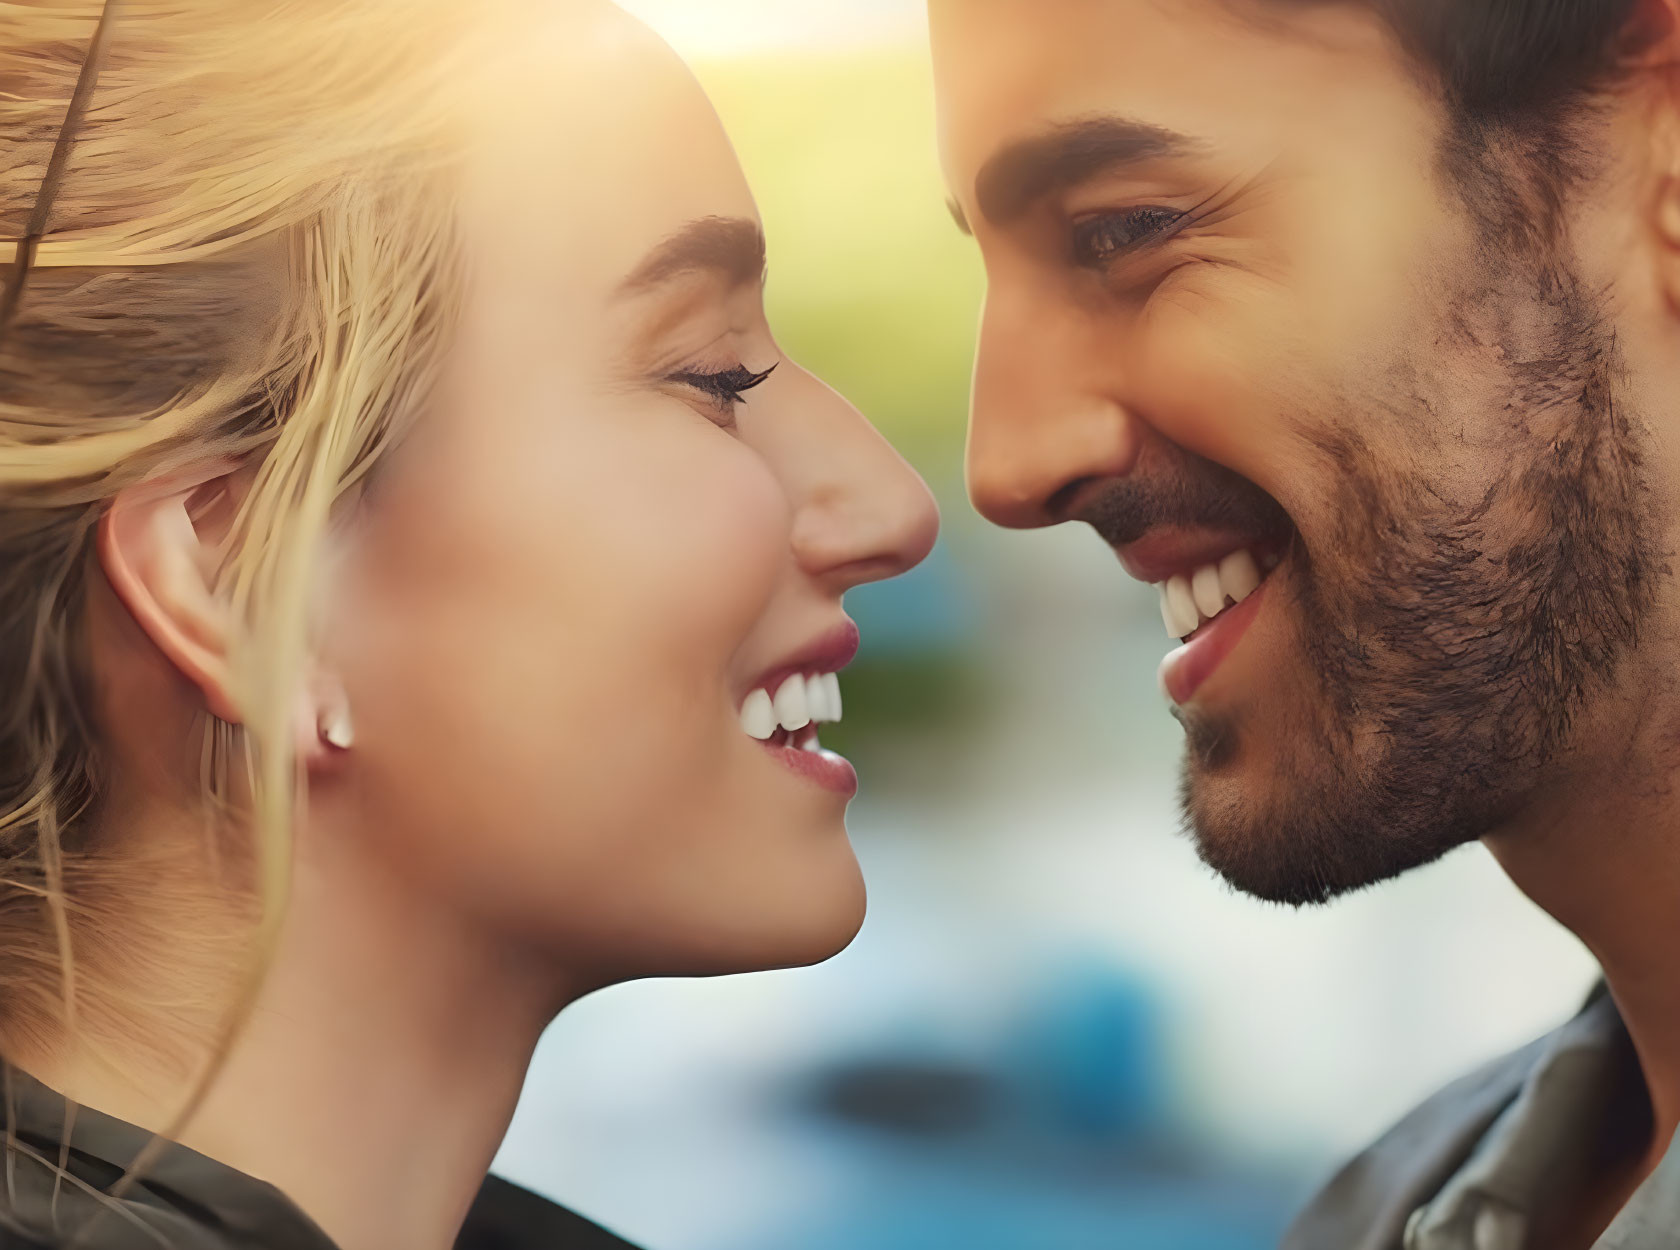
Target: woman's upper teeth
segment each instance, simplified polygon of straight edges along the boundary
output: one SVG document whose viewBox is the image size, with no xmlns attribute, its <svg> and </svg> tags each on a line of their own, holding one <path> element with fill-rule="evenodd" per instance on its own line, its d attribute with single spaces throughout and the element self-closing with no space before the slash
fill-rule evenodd
<svg viewBox="0 0 1680 1250">
<path fill-rule="evenodd" d="M 1173 639 L 1183 639 L 1194 633 L 1203 623 L 1216 617 L 1230 606 L 1243 602 L 1263 581 L 1262 563 L 1269 572 L 1279 561 L 1271 555 L 1259 559 L 1248 549 L 1238 549 L 1215 565 L 1206 566 L 1189 575 L 1176 575 L 1159 584 L 1164 622 L 1168 633 Z"/>
<path fill-rule="evenodd" d="M 839 723 L 842 719 L 843 706 L 838 674 L 828 673 L 809 676 L 795 675 L 788 677 L 773 693 L 763 688 L 753 691 L 743 703 L 740 714 L 741 727 L 751 738 L 766 742 L 780 729 L 798 731 L 813 723 Z"/>
</svg>

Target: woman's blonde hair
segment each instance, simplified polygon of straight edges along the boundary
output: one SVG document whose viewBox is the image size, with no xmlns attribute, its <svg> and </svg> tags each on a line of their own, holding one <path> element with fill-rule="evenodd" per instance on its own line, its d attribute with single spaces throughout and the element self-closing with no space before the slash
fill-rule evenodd
<svg viewBox="0 0 1680 1250">
<path fill-rule="evenodd" d="M 483 62 L 484 0 L 114 0 L 96 82 L 12 321 L 0 333 L 0 1056 L 62 1044 L 97 1014 L 108 1032 L 120 1018 L 122 987 L 101 981 L 97 959 L 73 958 L 116 924 L 98 884 L 113 868 L 93 840 L 108 772 L 91 706 L 83 623 L 97 522 L 112 496 L 130 486 L 225 457 L 256 468 L 218 576 L 240 629 L 234 662 L 242 725 L 206 724 L 206 811 L 235 784 L 257 864 L 255 962 L 234 1016 L 247 1008 L 282 912 L 299 778 L 289 746 L 291 710 L 307 657 L 313 563 L 335 504 L 356 486 L 430 385 L 460 288 L 452 229 L 449 136 L 462 73 Z M 99 0 L 14 0 L 0 5 L 0 274 L 9 277 L 103 7 Z"/>
</svg>

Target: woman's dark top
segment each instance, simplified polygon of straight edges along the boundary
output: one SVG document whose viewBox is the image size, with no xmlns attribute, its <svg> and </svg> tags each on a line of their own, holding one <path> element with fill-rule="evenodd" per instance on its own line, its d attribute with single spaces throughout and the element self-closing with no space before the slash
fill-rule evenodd
<svg viewBox="0 0 1680 1250">
<path fill-rule="evenodd" d="M 6 1067 L 2 1072 L 5 1155 L 0 1177 L 0 1250 L 338 1250 L 329 1237 L 276 1188 L 172 1142 L 114 1199 L 105 1194 L 153 1137 L 135 1126 L 84 1107 L 76 1107 L 66 1134 L 68 1100 L 17 1069 Z M 456 1250 L 635 1250 L 630 1244 L 537 1195 L 491 1176 L 480 1192 L 456 1244 Z"/>
</svg>

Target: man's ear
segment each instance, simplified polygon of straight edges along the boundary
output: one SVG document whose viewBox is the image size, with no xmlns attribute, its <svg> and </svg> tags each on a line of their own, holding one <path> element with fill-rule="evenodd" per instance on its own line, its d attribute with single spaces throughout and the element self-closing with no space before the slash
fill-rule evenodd
<svg viewBox="0 0 1680 1250">
<path fill-rule="evenodd" d="M 251 477 L 232 461 L 218 461 L 193 470 L 133 486 L 116 495 L 99 521 L 96 552 L 108 582 L 139 627 L 185 679 L 198 688 L 209 711 L 226 722 L 241 723 L 242 715 L 233 685 L 231 663 L 232 617 L 215 586 L 224 543 Z"/>
<path fill-rule="evenodd" d="M 1632 72 L 1650 75 L 1654 88 L 1655 114 L 1648 119 L 1656 196 L 1650 219 L 1657 243 L 1657 279 L 1672 308 L 1680 312 L 1680 0 L 1636 0 L 1632 19 L 1624 32 L 1624 62 Z"/>
<path fill-rule="evenodd" d="M 1649 62 L 1651 58 L 1672 59 L 1672 41 L 1680 22 L 1680 5 L 1674 0 L 1633 0 L 1627 22 L 1622 32 L 1620 54 L 1622 59 L 1635 67 Z"/>
</svg>

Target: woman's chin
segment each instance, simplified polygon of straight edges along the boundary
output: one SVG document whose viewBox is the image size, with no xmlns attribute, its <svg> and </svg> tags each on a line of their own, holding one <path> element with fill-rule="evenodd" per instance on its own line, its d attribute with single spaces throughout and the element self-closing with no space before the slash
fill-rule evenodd
<svg viewBox="0 0 1680 1250">
<path fill-rule="evenodd" d="M 858 936 L 866 917 L 867 905 L 860 877 L 855 900 L 826 918 L 826 924 L 808 926 L 809 931 L 798 935 L 789 944 L 790 955 L 779 967 L 808 967 L 825 962 L 843 953 Z"/>
<path fill-rule="evenodd" d="M 862 871 L 847 841 L 843 862 L 828 867 L 821 882 L 782 912 L 785 916 L 784 945 L 788 954 L 777 962 L 781 967 L 806 967 L 830 960 L 848 948 L 857 937 L 866 919 L 868 903 L 866 886 Z"/>
<path fill-rule="evenodd" d="M 863 878 L 854 863 L 846 874 L 834 873 L 817 888 L 791 889 L 770 899 L 745 902 L 726 920 L 692 935 L 685 970 L 676 975 L 717 976 L 808 967 L 830 960 L 848 948 L 860 931 L 866 917 L 867 899 Z"/>
</svg>

